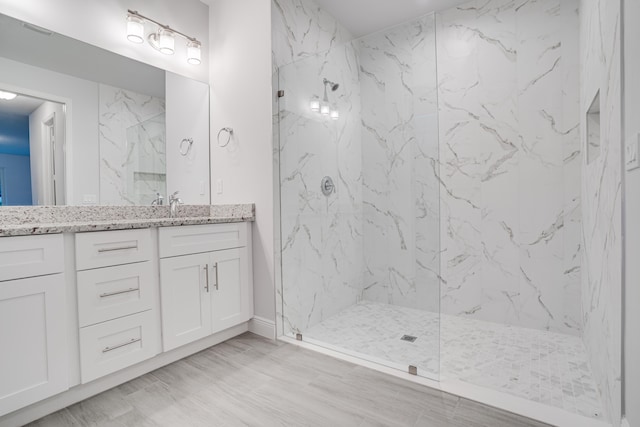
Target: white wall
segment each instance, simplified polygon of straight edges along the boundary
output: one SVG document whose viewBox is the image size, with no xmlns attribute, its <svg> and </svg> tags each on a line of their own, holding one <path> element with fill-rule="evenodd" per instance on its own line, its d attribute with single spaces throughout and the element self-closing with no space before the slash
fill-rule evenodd
<svg viewBox="0 0 640 427">
<path fill-rule="evenodd" d="M 56 146 L 55 164 L 56 170 L 64 171 L 64 158 L 63 154 L 65 121 L 64 106 L 58 103 L 50 102 L 45 102 L 29 115 L 29 143 L 30 147 L 32 198 L 33 205 L 65 205 L 64 188 L 64 172 L 60 175 L 62 182 L 56 183 L 55 194 L 52 180 L 54 175 L 52 160 L 52 155 L 48 130 L 45 125 L 48 121 L 53 120 Z"/>
<path fill-rule="evenodd" d="M 6 59 L 0 57 L 0 86 L 6 89 L 66 104 L 66 128 L 72 130 L 66 134 L 67 163 L 66 161 L 67 199 L 67 204 L 81 204 L 84 194 L 92 194 L 97 196 L 99 191 L 99 177 L 98 160 L 99 156 L 98 139 L 98 84 L 96 83 L 53 72 Z"/>
<path fill-rule="evenodd" d="M 271 320 L 275 320 L 274 275 L 274 204 L 272 152 L 271 53 L 271 5 L 269 0 L 208 0 L 210 5 L 211 51 L 211 158 L 212 200 L 213 204 L 254 202 L 256 206 L 256 221 L 253 227 L 253 250 L 255 315 Z M 221 127 L 233 127 L 235 136 L 226 148 L 218 147 L 216 136 Z M 219 195 L 217 188 L 217 180 L 222 180 L 223 192 Z"/>
<path fill-rule="evenodd" d="M 22 206 L 31 204 L 31 187 L 30 164 L 30 156 L 0 154 L 0 170 L 4 170 L 4 179 L 2 191 L 2 206 Z"/>
<path fill-rule="evenodd" d="M 582 299 L 583 339 L 587 348 L 592 369 L 601 392 L 606 412 L 614 426 L 620 425 L 622 402 L 621 365 L 622 263 L 622 201 L 621 58 L 621 0 L 580 0 L 581 53 L 581 131 L 583 152 L 586 147 L 586 115 L 597 92 L 600 91 L 601 149 L 599 157 L 588 162 L 584 158 L 582 169 L 582 196 L 583 244 Z"/>
<path fill-rule="evenodd" d="M 176 191 L 179 191 L 179 196 L 185 204 L 210 204 L 210 175 L 209 164 L 210 142 L 209 89 L 208 85 L 167 72 L 166 79 L 166 101 L 167 111 L 166 144 L 167 198 Z M 188 146 L 181 147 L 183 139 L 192 139 L 193 143 L 186 156 L 179 153 Z"/>
<path fill-rule="evenodd" d="M 209 54 L 206 44 L 208 37 L 208 15 L 207 6 L 198 0 L 157 0 L 152 2 L 143 0 L 59 0 L 55 1 L 41 0 L 0 0 L 0 12 L 19 19 L 120 54 L 188 77 L 207 82 L 209 77 Z M 176 53 L 169 57 L 156 51 L 147 43 L 140 45 L 129 42 L 126 38 L 126 23 L 127 9 L 137 10 L 141 14 L 145 15 L 199 40 L 203 43 L 202 56 L 202 63 L 198 66 L 189 65 L 186 61 L 186 46 L 183 39 L 176 40 Z M 148 26 L 147 31 L 151 30 L 153 26 Z"/>
<path fill-rule="evenodd" d="M 626 172 L 625 209 L 626 274 L 625 281 L 625 300 L 624 370 L 625 411 L 630 427 L 640 427 L 640 363 L 640 332 L 637 327 L 640 323 L 640 311 L 637 306 L 640 299 L 640 265 L 637 261 L 640 257 L 640 187 L 640 169 Z M 627 145 L 637 144 L 640 133 L 640 81 L 637 77 L 640 73 L 640 26 L 636 25 L 640 17 L 640 3 L 636 0 L 624 0 L 624 81 L 623 86 L 624 116 L 624 139 Z"/>
</svg>

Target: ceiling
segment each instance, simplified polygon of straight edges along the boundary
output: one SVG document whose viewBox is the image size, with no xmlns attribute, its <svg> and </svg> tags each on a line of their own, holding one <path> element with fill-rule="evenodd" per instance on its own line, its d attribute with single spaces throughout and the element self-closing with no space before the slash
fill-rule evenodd
<svg viewBox="0 0 640 427">
<path fill-rule="evenodd" d="M 334 17 L 356 37 L 360 37 L 409 20 L 434 11 L 448 9 L 467 2 L 470 0 L 315 0 L 320 6 Z"/>
<path fill-rule="evenodd" d="M 20 95 L 14 99 L 9 101 L 5 100 L 0 100 L 0 113 L 16 115 L 23 116 L 28 116 L 44 102 L 43 100 L 22 95 Z"/>
</svg>

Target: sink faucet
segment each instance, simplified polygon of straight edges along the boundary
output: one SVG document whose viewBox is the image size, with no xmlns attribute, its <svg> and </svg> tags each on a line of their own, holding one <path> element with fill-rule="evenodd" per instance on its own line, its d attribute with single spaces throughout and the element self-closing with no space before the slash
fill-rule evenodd
<svg viewBox="0 0 640 427">
<path fill-rule="evenodd" d="M 151 203 L 151 205 L 155 205 L 159 206 L 163 205 L 163 196 L 158 192 L 156 193 L 156 197 Z"/>
<path fill-rule="evenodd" d="M 179 193 L 179 191 L 177 191 L 172 194 L 171 194 L 169 199 L 170 211 L 170 215 L 171 219 L 176 217 L 177 210 L 177 206 L 184 203 L 183 202 L 180 198 L 176 197 Z"/>
</svg>

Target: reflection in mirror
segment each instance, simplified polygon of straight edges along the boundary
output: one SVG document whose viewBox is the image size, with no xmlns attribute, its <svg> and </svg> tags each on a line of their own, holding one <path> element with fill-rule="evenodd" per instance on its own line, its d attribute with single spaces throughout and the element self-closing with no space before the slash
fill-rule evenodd
<svg viewBox="0 0 640 427">
<path fill-rule="evenodd" d="M 142 94 L 111 86 L 101 84 L 99 89 L 100 163 L 100 192 L 101 204 L 115 205 L 120 204 L 141 205 L 150 204 L 161 196 L 166 195 L 166 172 L 165 149 L 166 144 L 165 109 L 165 101 L 161 98 Z"/>
<path fill-rule="evenodd" d="M 41 28 L 37 28 L 0 13 L 0 91 L 24 94 L 11 101 L 0 101 L 0 187 L 1 205 L 101 204 L 106 205 L 149 205 L 160 196 L 166 197 L 166 180 L 165 71 Z M 13 145 L 6 144 L 9 132 L 19 136 Z M 30 99 L 32 103 L 16 111 L 11 110 L 20 104 Z"/>
<path fill-rule="evenodd" d="M 5 91 L 5 96 L 0 98 L 0 205 L 7 206 L 32 205 L 64 205 L 66 201 L 65 192 L 65 105 L 57 102 Z"/>
</svg>

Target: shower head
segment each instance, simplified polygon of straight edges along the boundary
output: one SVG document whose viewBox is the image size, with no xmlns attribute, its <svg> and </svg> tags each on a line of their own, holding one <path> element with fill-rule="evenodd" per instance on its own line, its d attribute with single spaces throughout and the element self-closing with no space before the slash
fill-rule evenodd
<svg viewBox="0 0 640 427">
<path fill-rule="evenodd" d="M 329 85 L 332 91 L 334 92 L 338 89 L 340 85 L 337 83 L 332 82 L 325 78 L 324 81 L 325 86 L 328 85 Z"/>
</svg>

